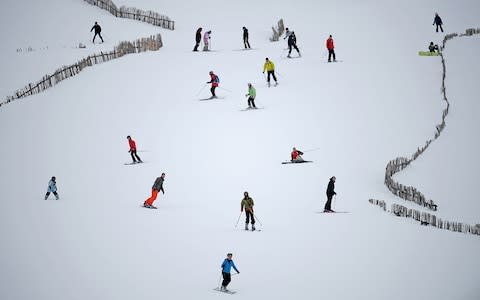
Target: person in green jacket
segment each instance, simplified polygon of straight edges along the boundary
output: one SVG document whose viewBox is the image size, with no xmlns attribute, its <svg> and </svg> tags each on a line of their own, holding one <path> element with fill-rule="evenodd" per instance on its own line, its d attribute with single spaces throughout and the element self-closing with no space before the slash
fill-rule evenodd
<svg viewBox="0 0 480 300">
<path fill-rule="evenodd" d="M 248 83 L 248 93 L 244 96 L 248 97 L 248 107 L 256 109 L 255 103 L 254 102 L 256 95 L 256 90 L 251 83 Z"/>
<path fill-rule="evenodd" d="M 252 224 L 252 231 L 255 231 L 255 221 L 253 209 L 254 203 L 253 199 L 249 197 L 248 193 L 246 190 L 244 193 L 244 197 L 241 202 L 241 211 L 242 213 L 245 208 L 246 217 L 245 230 L 249 230 L 248 226 L 249 222 Z"/>
</svg>

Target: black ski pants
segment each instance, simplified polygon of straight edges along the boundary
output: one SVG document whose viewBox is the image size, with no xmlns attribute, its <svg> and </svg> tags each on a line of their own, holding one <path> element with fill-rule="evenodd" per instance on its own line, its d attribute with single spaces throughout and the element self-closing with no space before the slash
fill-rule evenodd
<svg viewBox="0 0 480 300">
<path fill-rule="evenodd" d="M 244 36 L 243 39 L 245 48 L 251 48 L 248 40 L 248 36 Z"/>
<path fill-rule="evenodd" d="M 440 26 L 441 32 L 444 32 L 441 24 L 436 24 L 436 31 L 437 33 Z"/>
<path fill-rule="evenodd" d="M 227 286 L 231 281 L 231 275 L 230 273 L 222 272 L 223 278 L 222 286 L 224 287 L 228 287 Z"/>
<path fill-rule="evenodd" d="M 270 83 L 270 76 L 272 76 L 276 83 L 277 81 L 277 79 L 274 73 L 274 71 L 267 71 L 267 82 Z"/>
<path fill-rule="evenodd" d="M 137 151 L 135 150 L 130 150 L 131 155 L 133 162 L 137 162 L 137 159 L 140 163 L 142 161 L 138 155 L 137 156 Z"/>
<path fill-rule="evenodd" d="M 327 210 L 331 210 L 331 204 L 333 196 L 334 195 L 327 195 L 327 202 L 325 204 L 324 209 Z"/>
<path fill-rule="evenodd" d="M 288 47 L 289 47 L 289 51 L 288 55 L 290 55 L 292 51 L 292 47 L 293 48 L 298 52 L 296 53 L 300 53 L 298 47 L 297 48 L 296 44 L 289 44 Z"/>
<path fill-rule="evenodd" d="M 256 108 L 254 101 L 255 99 L 253 97 L 249 97 L 248 100 L 248 106 L 251 107 Z"/>
<path fill-rule="evenodd" d="M 95 41 L 95 39 L 97 35 L 99 36 L 103 44 L 104 41 L 99 31 L 98 34 L 96 31 L 95 34 L 93 38 L 93 44 Z"/>
<path fill-rule="evenodd" d="M 328 52 L 329 50 L 328 62 L 331 62 L 331 58 L 333 55 L 333 60 L 335 61 L 336 59 L 334 49 L 329 49 Z"/>
<path fill-rule="evenodd" d="M 212 95 L 212 97 L 216 97 L 215 91 L 216 87 L 217 86 L 212 86 L 210 90 Z"/>
<path fill-rule="evenodd" d="M 246 216 L 246 222 L 245 220 L 246 224 L 252 223 L 250 224 L 254 225 L 255 224 L 255 220 L 254 215 L 251 211 L 247 210 L 245 210 Z"/>
<path fill-rule="evenodd" d="M 56 198 L 60 198 L 59 197 L 57 192 L 53 192 L 53 193 Z M 45 196 L 45 198 L 48 198 L 50 194 L 50 192 L 47 192 Z"/>
</svg>

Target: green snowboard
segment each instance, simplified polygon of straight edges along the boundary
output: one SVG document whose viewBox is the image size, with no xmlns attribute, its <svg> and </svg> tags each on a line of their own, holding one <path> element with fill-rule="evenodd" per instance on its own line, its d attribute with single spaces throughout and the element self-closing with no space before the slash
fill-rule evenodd
<svg viewBox="0 0 480 300">
<path fill-rule="evenodd" d="M 439 53 L 437 52 L 424 51 L 420 51 L 417 53 L 421 56 L 439 56 Z"/>
</svg>

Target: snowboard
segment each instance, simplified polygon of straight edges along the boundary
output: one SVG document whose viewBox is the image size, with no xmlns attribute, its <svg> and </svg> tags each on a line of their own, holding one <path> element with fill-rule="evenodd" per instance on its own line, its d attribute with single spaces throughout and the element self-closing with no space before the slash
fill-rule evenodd
<svg viewBox="0 0 480 300">
<path fill-rule="evenodd" d="M 310 163 L 314 161 L 307 161 L 305 160 L 303 161 L 294 162 L 290 161 L 285 161 L 281 163 L 283 164 L 297 164 L 306 163 Z"/>
<path fill-rule="evenodd" d="M 423 51 L 419 51 L 418 54 L 420 56 L 439 56 L 439 53 L 437 52 Z"/>
<path fill-rule="evenodd" d="M 139 205 L 144 208 L 151 209 L 157 209 L 157 207 L 153 206 L 148 207 L 143 205 L 144 204 Z"/>
<path fill-rule="evenodd" d="M 234 291 L 228 290 L 224 291 L 217 287 L 218 288 L 214 288 L 213 290 L 223 293 L 230 294 L 232 295 L 236 293 L 236 291 Z"/>
</svg>

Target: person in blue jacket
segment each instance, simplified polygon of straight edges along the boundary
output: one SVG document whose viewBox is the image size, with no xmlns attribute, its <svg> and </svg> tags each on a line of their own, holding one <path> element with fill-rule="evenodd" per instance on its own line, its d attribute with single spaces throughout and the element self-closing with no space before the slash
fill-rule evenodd
<svg viewBox="0 0 480 300">
<path fill-rule="evenodd" d="M 231 279 L 231 268 L 233 267 L 235 271 L 236 271 L 238 275 L 240 273 L 236 267 L 232 259 L 232 253 L 228 253 L 227 256 L 223 262 L 221 266 L 222 270 L 223 280 L 221 288 L 221 291 L 228 291 L 226 287 L 230 283 Z"/>
<path fill-rule="evenodd" d="M 48 185 L 48 189 L 44 200 L 47 200 L 51 192 L 52 193 L 53 193 L 56 198 L 56 200 L 59 200 L 59 196 L 57 192 L 56 179 L 56 178 L 54 175 L 49 182 Z"/>
</svg>

